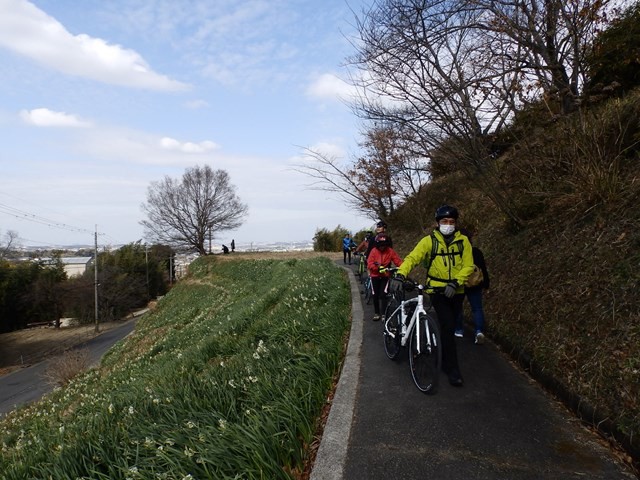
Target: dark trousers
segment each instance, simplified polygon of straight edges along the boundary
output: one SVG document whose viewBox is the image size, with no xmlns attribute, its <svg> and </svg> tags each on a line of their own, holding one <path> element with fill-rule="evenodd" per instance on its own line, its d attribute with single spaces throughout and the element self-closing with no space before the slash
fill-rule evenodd
<svg viewBox="0 0 640 480">
<path fill-rule="evenodd" d="M 351 258 L 351 250 L 349 249 L 343 249 L 343 257 L 344 263 L 347 263 L 347 256 L 348 258 L 348 262 L 350 265 L 352 261 Z"/>
<path fill-rule="evenodd" d="M 465 292 L 466 297 L 470 305 L 475 328 L 475 334 L 484 331 L 485 318 L 483 308 L 483 303 L 482 299 L 483 295 L 482 288 L 474 288 L 466 289 Z M 463 330 L 464 326 L 464 313 L 462 308 L 456 322 L 456 330 Z"/>
<path fill-rule="evenodd" d="M 430 295 L 431 302 L 437 314 L 441 331 L 442 355 L 442 370 L 447 374 L 455 370 L 459 370 L 456 345 L 454 332 L 456 320 L 461 312 L 464 296 L 463 294 L 456 294 L 453 298 L 449 299 L 440 293 L 435 293 Z"/>
<path fill-rule="evenodd" d="M 371 277 L 372 287 L 372 291 L 373 293 L 372 298 L 374 309 L 375 314 L 384 314 L 386 310 L 388 301 L 386 291 L 389 277 Z"/>
</svg>

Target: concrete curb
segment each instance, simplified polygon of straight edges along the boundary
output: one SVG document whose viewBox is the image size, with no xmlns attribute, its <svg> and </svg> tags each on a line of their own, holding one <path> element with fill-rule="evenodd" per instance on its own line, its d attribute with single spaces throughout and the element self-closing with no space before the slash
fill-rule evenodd
<svg viewBox="0 0 640 480">
<path fill-rule="evenodd" d="M 327 421 L 311 474 L 310 480 L 343 480 L 343 475 L 356 399 L 361 360 L 361 348 L 363 336 L 364 317 L 362 305 L 360 299 L 360 288 L 351 269 L 343 267 L 347 271 L 351 286 L 352 306 L 352 322 L 346 355 Z"/>
</svg>

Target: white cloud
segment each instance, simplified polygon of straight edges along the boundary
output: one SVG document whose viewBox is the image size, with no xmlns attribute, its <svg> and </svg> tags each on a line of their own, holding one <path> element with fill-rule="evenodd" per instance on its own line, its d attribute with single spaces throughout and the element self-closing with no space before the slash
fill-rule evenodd
<svg viewBox="0 0 640 480">
<path fill-rule="evenodd" d="M 309 150 L 316 152 L 328 158 L 334 158 L 338 159 L 343 158 L 347 155 L 343 147 L 337 144 L 328 142 L 319 142 L 309 147 Z"/>
<path fill-rule="evenodd" d="M 23 110 L 20 112 L 20 116 L 25 123 L 39 127 L 90 127 L 92 123 L 79 119 L 76 115 L 68 114 L 64 112 L 56 112 L 43 107 L 31 110 Z"/>
<path fill-rule="evenodd" d="M 184 106 L 190 109 L 196 110 L 201 109 L 203 109 L 209 107 L 209 103 L 205 100 L 201 99 L 197 99 L 195 100 L 191 100 L 184 103 Z"/>
<path fill-rule="evenodd" d="M 322 74 L 311 83 L 307 89 L 307 95 L 323 99 L 340 100 L 353 98 L 356 94 L 356 89 L 333 74 Z"/>
<path fill-rule="evenodd" d="M 0 3 L 0 46 L 30 58 L 35 61 L 66 74 L 84 77 L 110 84 L 155 90 L 173 91 L 186 89 L 188 85 L 154 72 L 141 56 L 135 51 L 116 45 L 110 45 L 103 39 L 91 37 L 85 34 L 71 35 L 62 24 L 26 0 L 2 1 Z"/>
<path fill-rule="evenodd" d="M 196 153 L 196 154 L 209 152 L 220 147 L 215 143 L 211 141 L 203 141 L 198 143 L 190 142 L 181 142 L 175 139 L 168 137 L 163 137 L 160 141 L 161 147 L 168 150 L 175 150 L 187 153 Z"/>
</svg>

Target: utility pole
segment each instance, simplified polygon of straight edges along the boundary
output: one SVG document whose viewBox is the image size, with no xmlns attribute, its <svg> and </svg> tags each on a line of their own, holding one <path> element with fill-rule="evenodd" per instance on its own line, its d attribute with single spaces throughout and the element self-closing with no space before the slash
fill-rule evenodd
<svg viewBox="0 0 640 480">
<path fill-rule="evenodd" d="M 99 333 L 99 319 L 98 296 L 98 258 L 97 227 L 96 223 L 95 230 L 95 235 L 94 237 L 95 241 L 94 252 L 94 286 L 95 308 L 95 333 Z"/>
<path fill-rule="evenodd" d="M 174 256 L 173 252 L 171 252 L 171 256 L 169 258 L 169 276 L 170 286 L 172 286 L 173 282 L 173 256 Z"/>
<path fill-rule="evenodd" d="M 148 296 L 147 301 L 150 300 L 150 294 L 149 275 L 148 254 L 148 246 L 145 242 L 145 254 L 146 274 L 146 278 L 147 292 Z"/>
</svg>

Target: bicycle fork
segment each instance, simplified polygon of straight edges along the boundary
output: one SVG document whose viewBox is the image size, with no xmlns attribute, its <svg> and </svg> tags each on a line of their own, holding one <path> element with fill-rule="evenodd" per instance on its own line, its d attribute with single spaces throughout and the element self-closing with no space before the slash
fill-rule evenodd
<svg viewBox="0 0 640 480">
<path fill-rule="evenodd" d="M 417 296 L 418 302 L 413 316 L 416 323 L 415 327 L 416 343 L 416 350 L 418 355 L 425 351 L 429 354 L 432 354 L 432 341 L 431 334 L 428 323 L 426 320 L 426 312 L 424 309 L 424 298 L 422 294 Z M 425 313 L 424 322 L 420 322 L 420 314 Z M 421 329 L 425 328 L 425 335 L 421 336 Z M 424 339 L 426 339 L 426 344 L 422 344 Z"/>
</svg>

